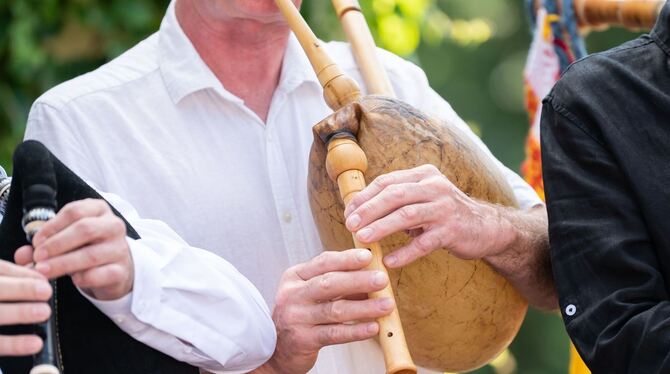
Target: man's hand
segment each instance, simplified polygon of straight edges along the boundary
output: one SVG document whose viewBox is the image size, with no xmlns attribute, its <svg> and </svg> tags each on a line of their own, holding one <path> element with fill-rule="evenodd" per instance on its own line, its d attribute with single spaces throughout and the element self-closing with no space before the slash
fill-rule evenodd
<svg viewBox="0 0 670 374">
<path fill-rule="evenodd" d="M 393 268 L 402 267 L 440 248 L 446 248 L 456 256 L 465 259 L 483 259 L 504 276 L 534 305 L 543 309 L 554 309 L 557 304 L 549 260 L 546 208 L 540 206 L 527 210 L 522 210 L 496 205 L 470 198 L 453 184 L 433 165 L 425 165 L 413 169 L 393 172 L 379 177 L 365 189 L 355 196 L 345 210 L 347 228 L 356 233 L 357 239 L 364 243 L 379 241 L 387 236 L 404 230 L 415 237 L 409 244 L 386 256 L 384 261 L 387 266 Z"/>
<path fill-rule="evenodd" d="M 114 214 L 108 204 L 102 200 L 88 199 L 71 203 L 62 208 L 60 212 L 43 226 L 33 239 L 34 249 L 30 246 L 25 246 L 16 251 L 15 259 L 18 264 L 27 264 L 34 262 L 36 271 L 51 279 L 66 275 L 70 275 L 74 284 L 95 298 L 101 300 L 114 300 L 127 295 L 132 289 L 134 277 L 132 259 L 126 237 L 126 228 L 124 222 Z"/>
<path fill-rule="evenodd" d="M 34 324 L 46 321 L 51 316 L 51 310 L 46 301 L 52 296 L 52 290 L 47 280 L 38 272 L 4 261 L 0 261 L 0 325 Z M 39 337 L 35 335 L 0 336 L 0 356 L 24 356 L 37 353 L 42 349 L 43 343 Z"/>
<path fill-rule="evenodd" d="M 440 248 L 448 248 L 456 256 L 465 259 L 477 259 L 496 254 L 503 250 L 514 238 L 509 234 L 511 225 L 501 217 L 494 206 L 470 198 L 453 184 L 433 165 L 425 165 L 413 169 L 393 172 L 379 177 L 365 189 L 356 195 L 347 207 L 345 212 L 347 228 L 356 234 L 357 239 L 364 243 L 376 242 L 396 232 L 406 231 L 415 237 L 408 245 L 397 250 L 385 257 L 385 264 L 393 268 L 402 267 Z"/>
<path fill-rule="evenodd" d="M 378 322 L 364 322 L 390 314 L 394 306 L 393 301 L 389 299 L 363 300 L 352 300 L 356 295 L 382 290 L 390 282 L 384 272 L 363 270 L 371 261 L 371 252 L 365 249 L 353 249 L 341 252 L 324 252 L 309 262 L 292 267 L 285 272 L 280 283 L 273 315 L 278 337 L 277 346 L 272 358 L 254 373 L 305 373 L 313 367 L 320 349 L 325 346 L 363 340 L 376 336 L 379 330 Z"/>
</svg>

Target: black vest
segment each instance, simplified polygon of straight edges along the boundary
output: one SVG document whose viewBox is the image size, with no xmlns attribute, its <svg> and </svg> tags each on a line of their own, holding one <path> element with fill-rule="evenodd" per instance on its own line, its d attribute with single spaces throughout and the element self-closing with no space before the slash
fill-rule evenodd
<svg viewBox="0 0 670 374">
<path fill-rule="evenodd" d="M 121 330 L 106 316 L 81 295 L 71 281 L 70 277 L 61 277 L 57 282 L 55 295 L 57 306 L 55 312 L 58 330 L 56 355 L 60 356 L 62 374 L 87 374 L 91 373 L 110 374 L 198 374 L 198 369 L 170 357 L 136 340 Z M 22 212 L 21 180 L 25 170 L 15 170 L 11 188 L 11 193 L 4 219 L 0 225 L 0 258 L 7 261 L 12 261 L 15 250 L 21 246 L 28 244 L 20 223 Z M 51 154 L 58 184 L 58 210 L 70 202 L 87 198 L 103 198 Z M 32 367 L 32 357 L 16 358 L 0 357 L 0 368 L 4 374 L 27 374 Z M 32 333 L 33 326 L 0 327 L 0 334 Z M 139 240 L 139 236 L 125 219 L 127 231 L 127 236 Z M 115 209 L 114 213 L 123 218 Z"/>
</svg>

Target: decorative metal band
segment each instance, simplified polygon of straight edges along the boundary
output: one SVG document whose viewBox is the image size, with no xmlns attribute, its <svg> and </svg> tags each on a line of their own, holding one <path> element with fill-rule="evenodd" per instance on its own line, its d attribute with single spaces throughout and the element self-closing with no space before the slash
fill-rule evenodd
<svg viewBox="0 0 670 374">
<path fill-rule="evenodd" d="M 45 222 L 55 217 L 55 213 L 52 209 L 46 208 L 34 208 L 27 212 L 23 217 L 21 223 L 22 227 L 26 234 L 29 242 L 32 242 L 32 238 L 42 225 L 35 225 L 31 223 L 40 222 Z"/>
<path fill-rule="evenodd" d="M 11 183 L 11 177 L 0 180 L 0 217 L 4 215 L 6 211 L 7 205 L 9 199 Z"/>
</svg>

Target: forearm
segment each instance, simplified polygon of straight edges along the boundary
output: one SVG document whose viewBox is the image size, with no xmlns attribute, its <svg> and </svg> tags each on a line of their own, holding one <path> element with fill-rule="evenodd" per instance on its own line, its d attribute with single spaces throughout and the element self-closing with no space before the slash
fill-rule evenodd
<svg viewBox="0 0 670 374">
<path fill-rule="evenodd" d="M 484 258 L 490 265 L 507 279 L 528 300 L 530 304 L 540 309 L 547 310 L 556 309 L 558 305 L 550 261 L 546 209 L 543 205 L 526 210 L 521 210 L 499 206 L 495 206 L 496 218 L 501 231 L 498 236 L 500 247 L 495 250 L 493 255 Z"/>
</svg>

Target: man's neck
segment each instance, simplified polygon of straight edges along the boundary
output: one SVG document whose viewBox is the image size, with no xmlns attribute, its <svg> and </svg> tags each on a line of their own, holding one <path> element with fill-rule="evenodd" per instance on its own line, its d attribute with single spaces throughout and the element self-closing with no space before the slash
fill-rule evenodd
<svg viewBox="0 0 670 374">
<path fill-rule="evenodd" d="M 212 18 L 193 1 L 183 0 L 176 3 L 176 14 L 180 25 L 204 61 L 227 90 L 242 99 L 245 103 L 262 121 L 266 122 L 272 98 L 279 83 L 284 53 L 288 42 L 289 28 L 284 22 L 266 23 L 248 19 L 232 18 L 217 20 Z"/>
</svg>

